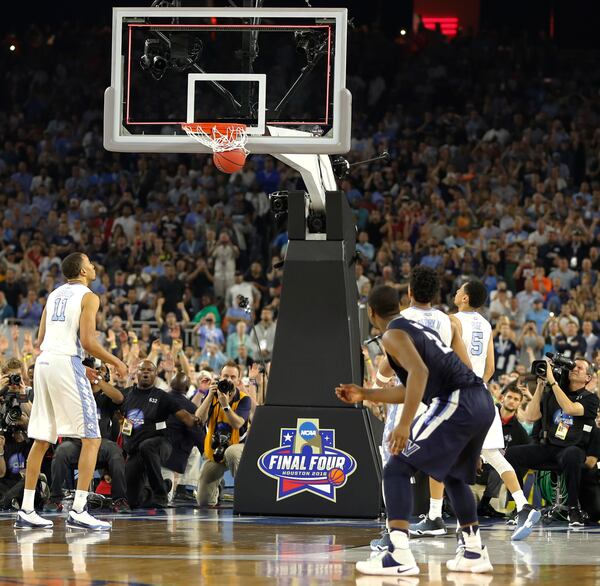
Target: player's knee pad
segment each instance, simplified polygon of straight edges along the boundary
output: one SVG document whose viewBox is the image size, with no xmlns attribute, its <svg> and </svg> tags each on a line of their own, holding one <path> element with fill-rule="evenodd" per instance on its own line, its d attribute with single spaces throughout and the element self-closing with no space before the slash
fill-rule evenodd
<svg viewBox="0 0 600 586">
<path fill-rule="evenodd" d="M 514 468 L 507 460 L 504 456 L 499 449 L 486 449 L 482 451 L 482 455 L 485 461 L 501 476 L 507 472 L 514 472 Z"/>
</svg>

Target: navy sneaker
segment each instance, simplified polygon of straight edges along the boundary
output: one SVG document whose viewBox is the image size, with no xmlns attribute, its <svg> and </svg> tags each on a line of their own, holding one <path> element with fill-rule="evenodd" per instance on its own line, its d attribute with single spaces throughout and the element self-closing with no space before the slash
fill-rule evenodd
<svg viewBox="0 0 600 586">
<path fill-rule="evenodd" d="M 411 524 L 409 530 L 410 536 L 417 537 L 446 535 L 447 531 L 446 526 L 441 517 L 435 519 L 431 519 L 427 516 L 425 516 L 419 523 Z"/>
<path fill-rule="evenodd" d="M 532 531 L 536 523 L 538 523 L 541 517 L 541 513 L 536 509 L 527 503 L 517 515 L 517 522 L 516 527 L 511 537 L 511 541 L 517 541 L 525 539 Z"/>
</svg>

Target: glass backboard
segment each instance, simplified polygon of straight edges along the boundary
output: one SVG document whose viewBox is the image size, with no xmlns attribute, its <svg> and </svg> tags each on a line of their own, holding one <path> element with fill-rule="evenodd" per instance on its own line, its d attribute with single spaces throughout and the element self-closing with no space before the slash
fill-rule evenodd
<svg viewBox="0 0 600 586">
<path fill-rule="evenodd" d="M 347 9 L 278 8 L 114 8 L 111 87 L 106 89 L 104 143 L 107 150 L 137 152 L 211 152 L 187 135 L 180 125 L 189 122 L 228 122 L 246 124 L 249 136 L 247 147 L 251 153 L 300 153 L 331 154 L 347 152 L 350 148 L 351 96 L 346 86 Z"/>
</svg>

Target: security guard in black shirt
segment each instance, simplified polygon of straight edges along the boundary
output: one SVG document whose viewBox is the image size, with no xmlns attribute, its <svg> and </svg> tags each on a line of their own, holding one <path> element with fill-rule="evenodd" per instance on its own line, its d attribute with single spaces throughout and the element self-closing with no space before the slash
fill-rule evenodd
<svg viewBox="0 0 600 586">
<path fill-rule="evenodd" d="M 545 469 L 556 466 L 565 475 L 568 493 L 569 526 L 582 526 L 583 522 L 578 500 L 582 469 L 586 456 L 586 449 L 588 445 L 600 402 L 597 395 L 584 389 L 593 376 L 593 367 L 585 358 L 577 358 L 568 378 L 569 387 L 565 392 L 556 381 L 550 363 L 547 368 L 546 379 L 538 378 L 537 388 L 525 412 L 525 417 L 530 421 L 542 420 L 542 437 L 539 444 L 509 448 L 505 457 L 514 467 L 521 480 L 528 469 Z M 546 385 L 548 390 L 544 392 Z"/>
<path fill-rule="evenodd" d="M 157 506 L 168 506 L 166 487 L 161 472 L 161 466 L 165 464 L 171 452 L 171 445 L 166 436 L 166 422 L 170 415 L 174 415 L 188 427 L 200 426 L 200 420 L 185 409 L 168 393 L 155 386 L 157 371 L 152 361 L 145 360 L 140 363 L 137 373 L 137 384 L 124 391 L 125 398 L 121 408 L 124 418 L 122 429 L 124 450 L 128 455 L 126 466 L 126 476 L 128 500 L 132 507 L 142 505 L 142 490 L 147 479 L 153 494 L 150 504 Z"/>
</svg>

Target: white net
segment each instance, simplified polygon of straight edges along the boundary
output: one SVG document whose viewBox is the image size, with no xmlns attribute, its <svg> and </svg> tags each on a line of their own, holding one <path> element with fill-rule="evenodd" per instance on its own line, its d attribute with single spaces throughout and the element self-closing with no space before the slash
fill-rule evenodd
<svg viewBox="0 0 600 586">
<path fill-rule="evenodd" d="M 245 125 L 233 124 L 211 124 L 187 123 L 182 125 L 186 133 L 205 146 L 211 148 L 214 153 L 236 150 L 241 150 L 248 155 L 248 151 L 245 147 L 248 137 Z"/>
</svg>

